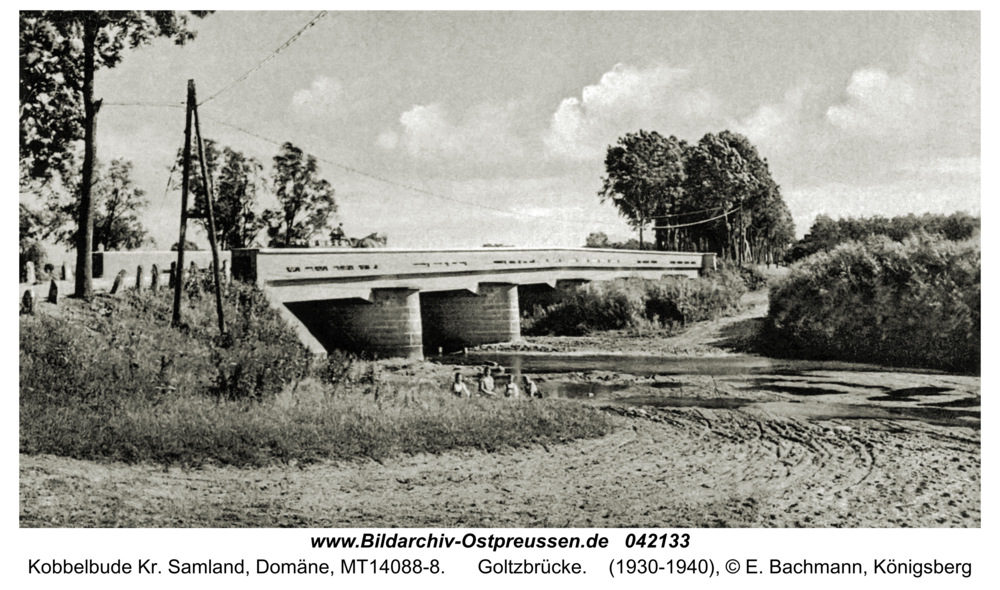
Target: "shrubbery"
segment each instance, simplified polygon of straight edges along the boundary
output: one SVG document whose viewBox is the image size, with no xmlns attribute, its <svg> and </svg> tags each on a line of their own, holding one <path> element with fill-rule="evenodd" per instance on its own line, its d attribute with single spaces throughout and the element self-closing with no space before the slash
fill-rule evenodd
<svg viewBox="0 0 1000 590">
<path fill-rule="evenodd" d="M 768 287 L 769 277 L 761 270 L 760 266 L 751 264 L 744 265 L 740 265 L 729 259 L 724 259 L 718 262 L 720 268 L 738 274 L 749 291 L 756 291 Z"/>
<path fill-rule="evenodd" d="M 670 328 L 678 324 L 715 318 L 737 307 L 740 298 L 746 291 L 746 286 L 738 274 L 729 269 L 721 269 L 696 279 L 681 277 L 663 279 L 658 281 L 636 278 L 590 283 L 578 289 L 561 301 L 545 309 L 539 308 L 521 324 L 524 331 L 531 334 L 584 335 L 594 331 L 654 328 Z"/>
<path fill-rule="evenodd" d="M 981 250 L 977 242 L 953 242 L 925 235 L 908 238 L 901 243 L 884 238 L 842 244 L 831 251 L 814 255 L 793 268 L 789 276 L 770 292 L 769 341 L 797 354 L 957 370 L 979 371 L 980 365 L 980 332 Z"/>
<path fill-rule="evenodd" d="M 448 392 L 446 381 L 429 391 L 381 383 L 376 366 L 336 352 L 317 364 L 258 288 L 237 283 L 227 287 L 224 304 L 230 338 L 219 339 L 212 292 L 194 287 L 207 280 L 202 277 L 189 282 L 195 296 L 184 303 L 182 327 L 171 328 L 172 292 L 127 292 L 121 298 L 97 297 L 90 309 L 65 307 L 65 316 L 22 316 L 20 322 L 20 452 L 49 453 L 83 459 L 105 459 L 198 465 L 208 462 L 246 466 L 280 461 L 367 457 L 379 459 L 399 453 L 438 452 L 454 448 L 480 448 L 485 450 L 604 435 L 613 425 L 605 413 L 575 403 L 552 399 L 512 404 L 494 400 L 458 400 Z"/>
</svg>

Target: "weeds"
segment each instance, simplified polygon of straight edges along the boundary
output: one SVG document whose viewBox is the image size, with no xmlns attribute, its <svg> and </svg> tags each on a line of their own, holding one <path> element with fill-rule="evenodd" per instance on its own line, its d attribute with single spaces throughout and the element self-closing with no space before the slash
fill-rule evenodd
<svg viewBox="0 0 1000 590">
<path fill-rule="evenodd" d="M 377 365 L 334 352 L 323 363 L 316 363 L 258 289 L 236 283 L 228 288 L 224 302 L 231 339 L 218 341 L 213 297 L 191 298 L 184 307 L 185 330 L 170 328 L 172 296 L 168 293 L 131 292 L 120 298 L 99 298 L 81 321 L 46 316 L 22 317 L 20 327 L 20 451 L 26 453 L 49 453 L 83 459 L 103 459 L 196 466 L 209 463 L 251 467 L 276 462 L 389 457 L 400 453 L 437 452 L 460 448 L 497 449 L 605 435 L 613 426 L 604 413 L 564 400 L 507 401 L 453 398 L 444 382 L 400 387 L 385 383 Z"/>
</svg>

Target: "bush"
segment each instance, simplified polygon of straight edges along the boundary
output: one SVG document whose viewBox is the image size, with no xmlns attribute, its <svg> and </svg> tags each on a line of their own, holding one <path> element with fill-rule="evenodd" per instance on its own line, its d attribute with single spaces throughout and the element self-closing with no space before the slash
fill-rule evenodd
<svg viewBox="0 0 1000 590">
<path fill-rule="evenodd" d="M 401 453 L 436 452 L 459 448 L 495 449 L 606 435 L 613 421 L 603 412 L 566 400 L 536 400 L 522 403 L 456 399 L 448 392 L 447 383 L 433 384 L 431 392 L 384 383 L 376 365 L 335 353 L 317 364 L 257 287 L 235 283 L 226 289 L 224 306 L 230 338 L 218 338 L 214 296 L 187 300 L 183 310 L 184 326 L 171 329 L 172 293 L 128 292 L 121 298 L 97 297 L 92 305 L 84 304 L 62 319 L 41 314 L 20 319 L 19 377 L 20 452 L 47 453 L 83 459 L 103 459 L 197 466 L 207 462 L 249 467 L 294 460 L 302 462 L 325 458 L 382 458 Z"/>
<path fill-rule="evenodd" d="M 651 328 L 670 328 L 677 324 L 712 319 L 736 308 L 746 288 L 740 276 L 728 269 L 722 269 L 696 279 L 672 277 L 657 281 L 638 278 L 632 278 L 590 283 L 578 289 L 560 302 L 546 308 L 538 308 L 521 326 L 527 334 L 583 335 L 596 331 Z"/>
<path fill-rule="evenodd" d="M 978 243 L 958 243 L 924 235 L 908 238 L 900 244 L 883 237 L 863 242 L 847 242 L 826 253 L 816 254 L 794 267 L 788 277 L 771 291 L 769 329 L 772 347 L 779 342 L 786 353 L 875 362 L 956 370 L 979 371 L 980 333 L 981 250 Z"/>
<path fill-rule="evenodd" d="M 36 272 L 36 278 L 41 280 L 45 264 L 47 260 L 47 254 L 43 245 L 39 242 L 30 242 L 19 254 L 19 281 L 24 282 L 26 273 L 25 268 L 28 261 L 32 262 Z"/>
<path fill-rule="evenodd" d="M 740 265 L 730 259 L 724 259 L 718 262 L 718 269 L 737 274 L 742 280 L 748 291 L 757 291 L 767 287 L 769 282 L 769 277 L 759 266 L 750 264 Z M 710 274 L 714 271 L 709 271 Z"/>
</svg>

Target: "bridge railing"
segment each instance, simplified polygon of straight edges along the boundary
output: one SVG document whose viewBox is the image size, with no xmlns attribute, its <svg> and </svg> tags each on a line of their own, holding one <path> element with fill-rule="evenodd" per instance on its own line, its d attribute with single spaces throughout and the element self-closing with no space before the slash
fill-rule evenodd
<svg viewBox="0 0 1000 590">
<path fill-rule="evenodd" d="M 384 278 L 426 277 L 471 274 L 509 274 L 513 272 L 538 272 L 575 269 L 630 271 L 701 271 L 715 266 L 715 254 L 598 249 L 528 249 L 508 248 L 425 250 L 314 248 L 310 249 L 258 249 L 234 250 L 232 255 L 233 275 L 239 279 L 263 283 L 285 283 L 307 281 L 363 281 Z"/>
</svg>

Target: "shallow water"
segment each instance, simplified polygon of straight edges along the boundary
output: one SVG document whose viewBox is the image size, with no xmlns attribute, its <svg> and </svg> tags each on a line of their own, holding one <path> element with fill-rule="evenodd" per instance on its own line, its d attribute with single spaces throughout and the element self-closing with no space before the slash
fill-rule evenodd
<svg viewBox="0 0 1000 590">
<path fill-rule="evenodd" d="M 709 357 L 678 357 L 643 355 L 583 354 L 529 354 L 514 352 L 473 352 L 468 354 L 452 354 L 427 358 L 442 363 L 471 366 L 495 363 L 514 373 L 564 373 L 604 371 L 647 377 L 655 376 L 686 375 L 720 376 L 795 373 L 805 371 L 829 370 L 855 372 L 870 371 L 890 372 L 935 373 L 916 369 L 903 369 L 837 361 L 787 360 L 745 355 Z"/>
<path fill-rule="evenodd" d="M 476 352 L 433 357 L 441 363 L 462 365 L 502 367 L 498 383 L 505 383 L 512 375 L 520 380 L 521 375 L 545 374 L 549 377 L 539 384 L 545 396 L 608 402 L 639 407 L 728 409 L 749 408 L 807 420 L 864 419 L 914 420 L 945 426 L 980 427 L 980 409 L 972 409 L 979 404 L 979 396 L 937 401 L 931 400 L 957 393 L 947 387 L 925 386 L 894 389 L 884 385 L 867 385 L 845 376 L 841 378 L 827 375 L 816 382 L 786 382 L 785 378 L 813 371 L 853 373 L 870 372 L 940 375 L 937 371 L 889 367 L 836 361 L 791 360 L 739 355 L 712 357 L 675 357 L 586 354 L 528 354 L 513 352 Z M 685 384 L 675 381 L 644 383 L 642 387 L 662 390 L 662 395 L 652 394 L 622 395 L 623 391 L 635 385 L 624 383 L 581 382 L 569 379 L 569 374 L 592 372 L 620 373 L 642 377 L 690 375 L 720 377 L 733 376 L 750 376 L 750 389 L 775 392 L 792 396 L 788 401 L 761 401 L 736 397 L 712 397 L 670 396 L 670 389 L 682 388 Z M 870 388 L 871 394 L 863 394 L 863 403 L 838 403 L 828 400 L 817 401 L 809 398 L 836 395 L 857 396 L 857 392 Z M 853 395 L 837 386 L 855 390 Z M 566 379 L 552 378 L 561 374 L 567 375 Z"/>
</svg>

